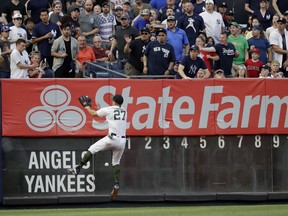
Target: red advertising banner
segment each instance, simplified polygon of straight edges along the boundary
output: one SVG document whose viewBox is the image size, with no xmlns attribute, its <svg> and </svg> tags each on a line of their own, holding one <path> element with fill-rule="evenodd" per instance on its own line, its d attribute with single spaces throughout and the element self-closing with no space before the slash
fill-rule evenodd
<svg viewBox="0 0 288 216">
<path fill-rule="evenodd" d="M 90 116 L 77 100 L 80 95 L 88 95 L 102 107 L 111 105 L 111 96 L 116 93 L 124 95 L 124 105 L 128 112 L 127 136 L 171 136 L 206 135 L 247 134 L 288 134 L 288 117 L 287 113 L 288 96 L 287 87 L 288 81 L 284 79 L 222 79 L 196 80 L 142 80 L 120 79 L 43 79 L 41 80 L 2 80 L 2 128 L 3 136 L 34 136 L 38 137 L 45 136 L 104 136 L 107 132 L 107 124 L 105 119 Z"/>
</svg>

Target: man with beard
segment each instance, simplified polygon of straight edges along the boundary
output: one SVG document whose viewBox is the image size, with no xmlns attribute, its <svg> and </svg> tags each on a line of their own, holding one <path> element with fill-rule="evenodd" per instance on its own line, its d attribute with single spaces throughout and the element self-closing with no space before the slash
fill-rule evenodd
<svg viewBox="0 0 288 216">
<path fill-rule="evenodd" d="M 85 8 L 84 10 L 80 12 L 79 20 L 78 21 L 80 25 L 81 33 L 81 35 L 85 36 L 88 44 L 92 46 L 93 46 L 93 38 L 95 35 L 95 34 L 99 32 L 99 29 L 97 25 L 97 18 L 93 11 L 93 5 L 92 0 L 86 0 L 85 3 Z"/>
<path fill-rule="evenodd" d="M 102 13 L 100 13 L 97 17 L 97 25 L 99 28 L 99 34 L 102 40 L 102 44 L 104 48 L 108 48 L 109 44 L 110 46 L 109 40 L 109 36 L 113 35 L 115 34 L 115 30 L 116 20 L 114 15 L 110 13 L 110 6 L 108 3 L 104 2 L 102 5 Z"/>
<path fill-rule="evenodd" d="M 143 55 L 146 49 L 147 44 L 151 41 L 150 40 L 151 34 L 149 28 L 144 28 L 140 31 L 141 33 L 140 38 L 138 38 L 134 40 L 132 40 L 132 38 L 128 36 L 125 37 L 126 43 L 125 47 L 124 48 L 124 52 L 129 54 L 127 61 L 124 68 L 125 70 L 126 75 L 130 76 L 131 75 L 138 75 L 142 74 L 143 70 Z"/>
<path fill-rule="evenodd" d="M 46 59 L 48 64 L 48 67 L 51 68 L 53 64 L 53 58 L 51 55 L 51 48 L 54 41 L 56 39 L 61 35 L 59 28 L 55 23 L 49 22 L 48 15 L 49 13 L 47 9 L 42 9 L 40 12 L 40 16 L 41 22 L 35 25 L 34 30 L 33 28 L 32 42 L 33 44 L 37 43 L 38 50 L 40 51 L 42 60 Z"/>
<path fill-rule="evenodd" d="M 78 51 L 78 47 L 77 40 L 69 35 L 71 35 L 71 29 L 69 23 L 63 23 L 65 24 L 61 25 L 62 36 L 61 36 L 53 42 L 53 45 L 51 49 L 51 54 L 54 58 L 53 64 L 53 68 L 52 68 L 55 72 L 55 77 L 58 78 L 73 78 L 75 77 L 75 73 L 78 72 L 76 68 L 76 62 Z"/>
<path fill-rule="evenodd" d="M 193 11 L 194 8 L 192 3 L 191 2 L 187 2 L 186 4 L 185 2 L 185 14 L 180 17 L 176 26 L 182 29 L 186 32 L 189 42 L 190 46 L 194 45 L 195 43 L 195 41 L 198 36 L 199 32 L 205 31 L 205 26 L 203 18 L 197 14 L 196 15 Z"/>
</svg>

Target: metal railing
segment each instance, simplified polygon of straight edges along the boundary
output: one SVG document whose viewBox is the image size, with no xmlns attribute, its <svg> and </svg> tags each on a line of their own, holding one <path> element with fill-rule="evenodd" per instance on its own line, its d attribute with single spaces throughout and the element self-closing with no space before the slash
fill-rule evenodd
<svg viewBox="0 0 288 216">
<path fill-rule="evenodd" d="M 133 75 L 129 76 L 125 74 L 124 70 L 119 69 L 119 66 L 117 70 L 117 63 L 118 62 L 85 62 L 85 70 L 83 74 L 84 78 L 116 78 L 137 79 L 175 79 L 175 76 L 171 75 Z M 115 70 L 112 69 L 116 68 Z"/>
</svg>

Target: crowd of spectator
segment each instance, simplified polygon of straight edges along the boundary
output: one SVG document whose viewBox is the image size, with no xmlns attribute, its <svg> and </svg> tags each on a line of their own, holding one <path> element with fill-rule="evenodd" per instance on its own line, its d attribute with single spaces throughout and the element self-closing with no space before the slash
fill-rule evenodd
<svg viewBox="0 0 288 216">
<path fill-rule="evenodd" d="M 234 8 L 229 8 L 227 3 L 219 0 L 40 0 L 9 0 L 3 5 L 0 21 L 1 36 L 0 41 L 0 78 L 81 78 L 85 77 L 88 62 L 101 64 L 114 62 L 117 71 L 129 76 L 148 75 L 164 76 L 169 75 L 179 79 L 238 78 L 281 78 L 288 77 L 288 5 L 286 0 L 243 0 L 243 7 L 247 15 L 247 23 L 239 23 L 234 13 Z"/>
</svg>

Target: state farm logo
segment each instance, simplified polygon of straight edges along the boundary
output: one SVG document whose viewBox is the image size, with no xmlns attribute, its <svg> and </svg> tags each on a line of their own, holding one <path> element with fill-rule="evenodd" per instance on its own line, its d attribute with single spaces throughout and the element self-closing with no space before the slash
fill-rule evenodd
<svg viewBox="0 0 288 216">
<path fill-rule="evenodd" d="M 38 106 L 30 109 L 26 115 L 26 122 L 29 127 L 34 131 L 43 132 L 47 131 L 51 129 L 56 125 L 66 131 L 75 131 L 81 129 L 85 125 L 86 121 L 86 116 L 82 109 L 75 106 L 69 106 L 71 99 L 71 95 L 68 89 L 62 86 L 58 85 L 52 85 L 45 88 L 41 93 L 40 98 L 42 106 Z"/>
</svg>

